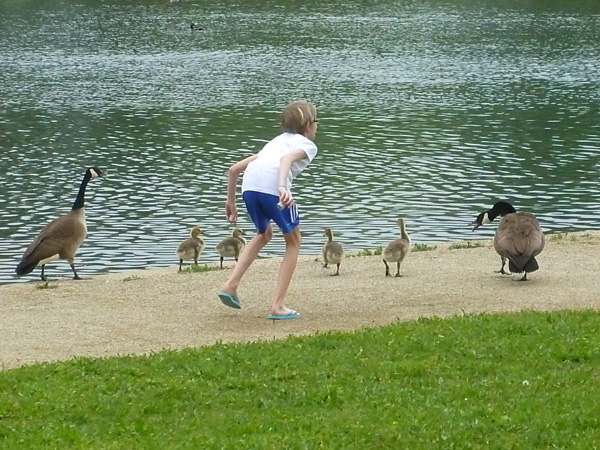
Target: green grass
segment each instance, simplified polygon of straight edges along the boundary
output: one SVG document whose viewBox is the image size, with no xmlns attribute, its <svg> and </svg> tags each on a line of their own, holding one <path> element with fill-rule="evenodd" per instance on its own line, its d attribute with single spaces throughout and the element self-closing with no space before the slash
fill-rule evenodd
<svg viewBox="0 0 600 450">
<path fill-rule="evenodd" d="M 586 311 L 465 316 L 444 320 L 433 318 L 349 333 L 333 333 L 248 344 L 216 345 L 205 349 L 158 353 L 150 356 L 76 360 L 0 372 L 0 449 L 23 449 L 424 449 L 551 449 L 590 450 L 600 446 L 600 313 Z"/>
<path fill-rule="evenodd" d="M 383 252 L 383 246 L 379 246 L 374 249 L 367 249 L 367 248 L 360 250 L 359 251 L 355 253 L 351 253 L 347 254 L 347 257 L 355 257 L 374 256 L 381 255 Z"/>
<path fill-rule="evenodd" d="M 590 233 L 583 233 L 579 232 L 574 234 L 566 232 L 562 233 L 561 232 L 555 233 L 545 235 L 547 240 L 552 241 L 581 241 L 590 240 L 594 236 Z"/>
<path fill-rule="evenodd" d="M 436 245 L 421 243 L 418 243 L 414 244 L 411 250 L 412 252 L 427 251 L 431 251 L 436 249 L 437 247 Z"/>
<path fill-rule="evenodd" d="M 197 264 L 192 264 L 183 268 L 181 272 L 179 273 L 201 273 L 211 271 L 220 270 L 220 267 L 216 265 L 201 264 L 195 265 Z"/>
<path fill-rule="evenodd" d="M 476 241 L 466 241 L 462 242 L 455 242 L 451 244 L 450 244 L 449 248 L 450 250 L 459 249 L 476 248 L 483 247 L 486 245 L 482 242 Z"/>
<path fill-rule="evenodd" d="M 547 235 L 547 238 L 550 240 L 555 240 L 553 241 L 562 240 L 567 239 L 568 233 L 559 233 L 561 232 Z"/>
</svg>

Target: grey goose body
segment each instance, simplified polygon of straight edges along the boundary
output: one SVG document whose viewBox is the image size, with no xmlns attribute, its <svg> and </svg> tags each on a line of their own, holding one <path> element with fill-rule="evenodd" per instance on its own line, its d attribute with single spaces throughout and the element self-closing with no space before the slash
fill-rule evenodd
<svg viewBox="0 0 600 450">
<path fill-rule="evenodd" d="M 107 175 L 101 169 L 94 167 L 87 169 L 80 185 L 78 194 L 70 212 L 53 220 L 44 226 L 32 243 L 27 247 L 15 271 L 17 275 L 21 276 L 31 273 L 37 266 L 41 266 L 41 279 L 46 281 L 45 270 L 45 265 L 58 259 L 62 259 L 68 261 L 74 274 L 74 279 L 80 279 L 74 266 L 75 255 L 87 236 L 87 228 L 85 210 L 85 193 L 87 185 L 91 179 Z"/>
<path fill-rule="evenodd" d="M 480 226 L 491 222 L 498 216 L 502 217 L 497 227 L 493 241 L 494 248 L 501 258 L 502 264 L 499 273 L 508 274 L 504 269 L 508 260 L 510 273 L 524 273 L 519 281 L 527 281 L 527 274 L 540 269 L 536 258 L 542 251 L 545 245 L 545 238 L 538 220 L 531 212 L 517 212 L 513 206 L 507 202 L 502 201 L 497 203 L 489 210 L 481 213 L 472 224 L 474 230 Z"/>
</svg>

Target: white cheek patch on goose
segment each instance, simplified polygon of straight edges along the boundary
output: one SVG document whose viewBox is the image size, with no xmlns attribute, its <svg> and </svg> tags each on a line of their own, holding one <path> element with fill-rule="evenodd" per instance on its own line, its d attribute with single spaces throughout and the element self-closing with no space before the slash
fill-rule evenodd
<svg viewBox="0 0 600 450">
<path fill-rule="evenodd" d="M 92 178 L 96 178 L 100 176 L 99 175 L 94 169 L 90 169 L 90 171 Z"/>
<path fill-rule="evenodd" d="M 483 218 L 482 220 L 482 224 L 490 224 L 491 222 L 489 218 L 488 213 L 485 213 Z"/>
</svg>

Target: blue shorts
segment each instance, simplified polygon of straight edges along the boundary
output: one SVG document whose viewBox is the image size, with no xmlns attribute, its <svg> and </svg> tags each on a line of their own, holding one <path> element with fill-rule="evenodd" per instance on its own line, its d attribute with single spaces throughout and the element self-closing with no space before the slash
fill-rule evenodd
<svg viewBox="0 0 600 450">
<path fill-rule="evenodd" d="M 281 210 L 277 207 L 279 200 L 279 196 L 253 191 L 245 191 L 242 196 L 246 206 L 247 211 L 255 226 L 258 233 L 261 234 L 265 233 L 272 219 L 276 223 L 284 234 L 292 232 L 300 223 L 298 209 L 295 203 L 290 207 L 287 207 Z"/>
</svg>

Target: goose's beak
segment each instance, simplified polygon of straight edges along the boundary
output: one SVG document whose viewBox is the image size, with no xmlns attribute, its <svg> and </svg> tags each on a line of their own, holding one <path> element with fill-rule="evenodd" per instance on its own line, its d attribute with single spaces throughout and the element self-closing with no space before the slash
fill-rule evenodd
<svg viewBox="0 0 600 450">
<path fill-rule="evenodd" d="M 472 226 L 472 231 L 474 231 L 480 227 L 482 225 L 480 224 L 476 221 L 475 221 L 470 224 L 471 228 Z"/>
</svg>

